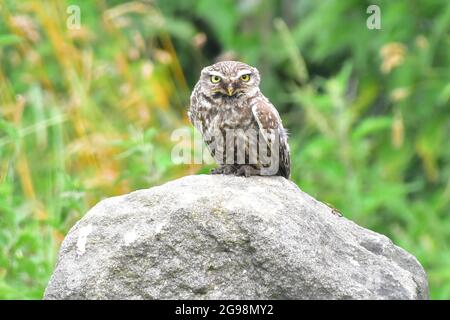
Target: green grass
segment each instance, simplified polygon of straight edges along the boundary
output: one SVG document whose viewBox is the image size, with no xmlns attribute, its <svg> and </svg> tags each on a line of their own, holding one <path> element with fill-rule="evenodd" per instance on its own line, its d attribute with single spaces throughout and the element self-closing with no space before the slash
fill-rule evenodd
<svg viewBox="0 0 450 320">
<path fill-rule="evenodd" d="M 5 1 L 0 7 L 0 299 L 40 299 L 52 271 L 61 241 L 72 225 L 91 207 L 103 198 L 149 187 L 184 175 L 206 172 L 207 168 L 197 165 L 176 165 L 169 159 L 174 142 L 169 139 L 173 130 L 188 125 L 186 114 L 190 91 L 202 67 L 212 62 L 217 55 L 227 53 L 258 67 L 262 74 L 262 89 L 280 111 L 285 125 L 291 133 L 293 180 L 306 192 L 333 205 L 358 224 L 384 234 L 417 257 L 427 271 L 432 299 L 450 299 L 450 104 L 449 33 L 450 9 L 445 0 L 412 4 L 408 1 L 376 1 L 382 11 L 382 30 L 368 30 L 365 26 L 367 4 L 362 5 L 360 1 L 284 2 L 286 7 L 275 1 L 265 1 L 255 5 L 237 5 L 232 1 L 160 1 L 155 5 L 148 2 L 80 1 L 81 30 L 71 30 L 66 27 L 68 1 Z"/>
</svg>

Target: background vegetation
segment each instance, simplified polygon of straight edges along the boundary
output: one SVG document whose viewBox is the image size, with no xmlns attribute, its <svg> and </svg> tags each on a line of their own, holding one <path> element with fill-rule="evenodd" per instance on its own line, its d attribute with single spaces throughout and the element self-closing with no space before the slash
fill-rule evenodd
<svg viewBox="0 0 450 320">
<path fill-rule="evenodd" d="M 262 89 L 280 111 L 286 127 L 290 129 L 293 158 L 293 180 L 306 192 L 333 205 L 358 224 L 384 234 L 417 257 L 428 273 L 432 299 L 450 299 L 450 69 L 450 7 L 446 0 L 418 1 L 292 1 L 233 0 L 167 1 L 22 1 L 0 0 L 0 298 L 39 299 L 52 272 L 60 243 L 72 225 L 100 199 L 155 185 L 184 175 L 207 172 L 209 168 L 197 165 L 176 165 L 171 162 L 172 130 L 188 125 L 186 114 L 190 92 L 203 66 L 224 58 L 240 59 L 258 67 L 262 74 Z M 382 30 L 368 30 L 366 9 L 372 3 L 381 7 Z M 78 5 L 81 10 L 81 29 L 67 29 L 68 5 Z"/>
</svg>

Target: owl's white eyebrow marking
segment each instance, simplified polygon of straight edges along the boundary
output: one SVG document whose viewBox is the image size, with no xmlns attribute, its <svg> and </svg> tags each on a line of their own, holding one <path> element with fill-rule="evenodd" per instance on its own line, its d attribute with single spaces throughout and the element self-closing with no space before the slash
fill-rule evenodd
<svg viewBox="0 0 450 320">
<path fill-rule="evenodd" d="M 208 74 L 211 76 L 218 76 L 222 78 L 223 76 L 223 74 L 219 72 L 213 71 L 208 71 Z"/>
<path fill-rule="evenodd" d="M 237 77 L 239 77 L 246 74 L 251 74 L 252 72 L 251 70 L 245 69 L 246 70 L 242 70 L 238 72 Z"/>
</svg>

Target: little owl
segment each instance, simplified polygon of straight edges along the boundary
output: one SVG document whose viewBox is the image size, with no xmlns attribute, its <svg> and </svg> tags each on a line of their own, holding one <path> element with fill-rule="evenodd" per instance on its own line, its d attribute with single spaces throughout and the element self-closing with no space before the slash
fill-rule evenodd
<svg viewBox="0 0 450 320">
<path fill-rule="evenodd" d="M 190 121 L 201 134 L 212 156 L 219 166 L 212 170 L 212 174 L 231 174 L 248 176 L 253 175 L 278 175 L 290 179 L 290 154 L 286 131 L 283 127 L 281 119 L 276 109 L 261 92 L 259 87 L 260 77 L 258 70 L 244 63 L 235 61 L 223 61 L 204 68 L 201 72 L 200 78 L 193 90 L 190 100 L 190 108 L 188 114 Z"/>
</svg>

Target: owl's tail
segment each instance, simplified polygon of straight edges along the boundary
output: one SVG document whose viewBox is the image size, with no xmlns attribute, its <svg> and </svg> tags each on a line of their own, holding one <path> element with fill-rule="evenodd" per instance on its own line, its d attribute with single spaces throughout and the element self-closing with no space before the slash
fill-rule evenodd
<svg viewBox="0 0 450 320">
<path fill-rule="evenodd" d="M 279 168 L 278 175 L 283 176 L 287 179 L 290 179 L 291 166 L 290 155 L 290 150 L 287 139 L 287 131 L 283 128 L 280 133 L 280 155 Z"/>
</svg>

